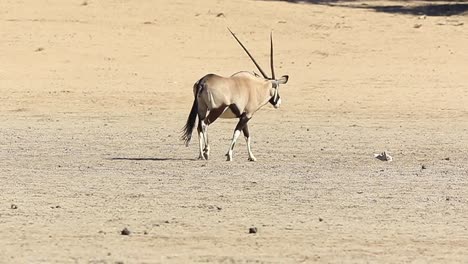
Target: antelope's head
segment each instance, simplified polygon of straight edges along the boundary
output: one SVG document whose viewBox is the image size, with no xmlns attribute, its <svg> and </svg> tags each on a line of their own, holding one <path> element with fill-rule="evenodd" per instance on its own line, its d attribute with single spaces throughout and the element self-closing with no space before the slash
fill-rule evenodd
<svg viewBox="0 0 468 264">
<path fill-rule="evenodd" d="M 253 62 L 262 75 L 264 79 L 270 82 L 272 88 L 270 93 L 271 97 L 269 101 L 275 108 L 279 108 L 281 102 L 281 98 L 279 94 L 279 88 L 280 84 L 287 84 L 289 77 L 288 75 L 284 75 L 278 79 L 276 79 L 274 70 L 273 55 L 273 47 L 272 32 L 270 35 L 270 55 L 271 77 L 268 77 L 247 49 L 231 30 L 228 27 L 228 29 L 232 35 L 244 50 Z"/>
</svg>

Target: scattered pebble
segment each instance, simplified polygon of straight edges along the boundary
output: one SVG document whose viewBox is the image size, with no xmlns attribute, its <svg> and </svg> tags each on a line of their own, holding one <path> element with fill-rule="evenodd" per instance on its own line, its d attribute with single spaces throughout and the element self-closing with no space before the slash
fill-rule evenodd
<svg viewBox="0 0 468 264">
<path fill-rule="evenodd" d="M 319 222 L 322 222 L 323 220 L 324 219 L 320 217 L 318 218 Z"/>
<path fill-rule="evenodd" d="M 225 17 L 225 14 L 221 12 L 222 13 L 219 13 L 215 16 L 218 17 Z"/>
<path fill-rule="evenodd" d="M 417 28 L 423 27 L 422 26 L 422 24 L 416 24 L 412 27 Z"/>
<path fill-rule="evenodd" d="M 249 230 L 249 234 L 254 234 L 258 232 L 257 228 L 255 227 L 250 227 Z"/>
<path fill-rule="evenodd" d="M 129 230 L 126 228 L 125 228 L 121 231 L 121 235 L 126 235 L 127 236 L 131 234 L 130 230 Z"/>
<path fill-rule="evenodd" d="M 389 162 L 393 160 L 393 158 L 385 151 L 379 154 L 374 154 L 374 157 L 382 161 L 389 161 Z"/>
<path fill-rule="evenodd" d="M 450 159 L 451 158 L 447 157 L 443 159 L 449 161 Z"/>
<path fill-rule="evenodd" d="M 36 49 L 35 52 L 40 52 L 44 50 L 44 48 L 40 47 Z"/>
<path fill-rule="evenodd" d="M 421 169 L 425 170 L 423 169 L 427 169 L 428 168 L 424 165 L 422 165 L 421 168 Z"/>
<path fill-rule="evenodd" d="M 9 208 L 14 209 L 18 209 L 18 206 L 14 204 L 11 204 L 11 207 Z"/>
</svg>

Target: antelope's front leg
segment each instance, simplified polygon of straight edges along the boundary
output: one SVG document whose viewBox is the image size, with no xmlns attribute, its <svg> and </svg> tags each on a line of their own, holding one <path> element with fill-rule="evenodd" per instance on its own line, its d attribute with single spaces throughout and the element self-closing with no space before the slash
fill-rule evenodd
<svg viewBox="0 0 468 264">
<path fill-rule="evenodd" d="M 247 144 L 247 148 L 249 157 L 248 160 L 251 161 L 256 161 L 256 159 L 251 150 L 251 141 L 249 131 L 248 124 L 245 124 L 244 128 L 243 129 L 243 133 Z"/>
<path fill-rule="evenodd" d="M 233 159 L 233 151 L 236 141 L 238 138 L 241 132 L 241 130 L 243 130 L 245 126 L 250 119 L 245 114 L 242 114 L 238 123 L 235 129 L 228 153 L 226 154 L 227 158 L 227 161 L 232 161 Z"/>
</svg>

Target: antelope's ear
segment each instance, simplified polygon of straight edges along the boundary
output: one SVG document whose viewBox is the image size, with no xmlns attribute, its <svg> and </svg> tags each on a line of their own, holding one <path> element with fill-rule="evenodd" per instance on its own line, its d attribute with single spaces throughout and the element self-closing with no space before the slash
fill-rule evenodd
<svg viewBox="0 0 468 264">
<path fill-rule="evenodd" d="M 289 76 L 287 75 L 285 75 L 281 77 L 278 81 L 280 84 L 286 84 L 288 82 Z"/>
</svg>

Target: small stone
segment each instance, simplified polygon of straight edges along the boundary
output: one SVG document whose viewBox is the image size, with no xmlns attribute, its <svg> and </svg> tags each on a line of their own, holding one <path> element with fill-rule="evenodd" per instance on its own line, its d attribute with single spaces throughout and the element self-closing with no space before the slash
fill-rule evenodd
<svg viewBox="0 0 468 264">
<path fill-rule="evenodd" d="M 423 169 L 427 169 L 428 168 L 424 165 L 422 165 L 421 168 L 421 169 L 425 170 Z"/>
<path fill-rule="evenodd" d="M 374 156 L 375 158 L 380 160 L 383 161 L 389 161 L 389 162 L 393 160 L 393 158 L 385 151 L 379 154 L 374 154 Z"/>
<path fill-rule="evenodd" d="M 11 204 L 11 207 L 9 208 L 14 209 L 18 209 L 18 206 L 14 204 Z"/>
<path fill-rule="evenodd" d="M 451 158 L 447 157 L 443 159 L 449 161 L 450 159 Z"/>
<path fill-rule="evenodd" d="M 322 222 L 323 220 L 324 219 L 320 217 L 318 218 L 319 222 Z"/>
<path fill-rule="evenodd" d="M 249 230 L 249 234 L 256 234 L 258 231 L 256 227 L 250 227 Z"/>
<path fill-rule="evenodd" d="M 121 231 L 121 235 L 126 235 L 127 236 L 131 234 L 130 230 L 129 230 L 126 228 L 125 228 Z"/>
</svg>

